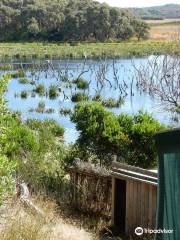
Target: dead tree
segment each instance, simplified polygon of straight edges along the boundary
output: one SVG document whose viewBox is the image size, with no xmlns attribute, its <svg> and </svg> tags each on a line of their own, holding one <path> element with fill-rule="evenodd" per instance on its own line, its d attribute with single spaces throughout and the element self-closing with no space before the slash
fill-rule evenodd
<svg viewBox="0 0 180 240">
<path fill-rule="evenodd" d="M 135 70 L 135 74 L 137 81 L 137 87 L 141 90 L 150 94 L 150 96 L 157 98 L 162 102 L 160 103 L 165 103 L 168 110 L 174 111 L 176 112 L 180 111 L 180 59 L 176 57 L 164 56 L 161 56 L 157 57 L 152 58 L 154 59 L 149 58 L 146 64 L 142 64 L 137 67 L 134 63 L 133 65 Z"/>
</svg>

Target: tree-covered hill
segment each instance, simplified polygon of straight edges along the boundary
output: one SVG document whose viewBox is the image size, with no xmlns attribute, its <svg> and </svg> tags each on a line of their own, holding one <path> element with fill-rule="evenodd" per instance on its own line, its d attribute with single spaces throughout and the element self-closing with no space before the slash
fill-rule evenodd
<svg viewBox="0 0 180 240">
<path fill-rule="evenodd" d="M 76 40 L 80 41 L 87 40 L 96 40 L 103 41 L 110 38 L 116 38 L 121 40 L 125 40 L 135 36 L 142 38 L 146 36 L 148 28 L 146 24 L 138 19 L 132 14 L 129 11 L 111 7 L 105 4 L 101 4 L 92 0 L 0 0 L 0 41 L 36 40 L 67 41 L 72 41 Z"/>
<path fill-rule="evenodd" d="M 131 12 L 139 17 L 140 17 L 143 19 L 176 19 L 180 18 L 180 4 L 166 4 L 168 5 L 160 6 L 151 7 L 141 8 L 134 8 L 130 9 Z"/>
</svg>

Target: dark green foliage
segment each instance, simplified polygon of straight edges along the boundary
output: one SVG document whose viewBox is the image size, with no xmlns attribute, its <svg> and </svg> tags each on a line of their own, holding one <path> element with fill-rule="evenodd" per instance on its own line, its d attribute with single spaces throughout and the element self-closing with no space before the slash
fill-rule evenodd
<svg viewBox="0 0 180 240">
<path fill-rule="evenodd" d="M 6 140 L 8 144 L 7 145 L 5 151 L 6 155 L 11 158 L 14 158 L 14 160 L 17 156 L 26 157 L 29 151 L 37 152 L 38 150 L 38 144 L 37 140 L 34 135 L 32 131 L 28 129 L 25 125 L 22 125 L 20 121 L 15 120 L 11 119 L 13 120 L 7 119 L 10 121 L 10 125 L 8 127 L 7 136 Z"/>
<path fill-rule="evenodd" d="M 44 96 L 46 91 L 45 88 L 46 87 L 42 84 L 38 84 L 40 85 L 37 85 L 34 91 L 40 95 L 40 96 Z"/>
<path fill-rule="evenodd" d="M 129 116 L 125 114 L 121 114 L 118 118 L 120 125 L 125 133 L 128 134 L 131 143 L 129 148 L 130 150 L 128 154 L 127 162 L 131 165 L 141 166 L 141 167 L 145 168 L 149 168 L 153 167 L 157 165 L 157 156 L 154 139 L 154 134 L 159 131 L 165 129 L 165 127 L 163 126 L 156 120 L 150 115 L 144 112 L 140 111 L 139 113 L 132 117 Z"/>
<path fill-rule="evenodd" d="M 19 70 L 19 71 L 12 73 L 11 72 L 11 77 L 14 78 L 24 78 L 25 76 L 25 72 L 23 70 Z"/>
<path fill-rule="evenodd" d="M 78 141 L 79 152 L 83 153 L 84 156 L 83 159 L 86 160 L 90 157 L 91 160 L 93 155 L 98 157 L 93 159 L 100 159 L 102 163 L 107 166 L 111 164 L 111 157 L 108 155 L 117 155 L 124 159 L 127 163 L 133 165 L 145 168 L 150 168 L 155 166 L 157 158 L 155 147 L 154 138 L 154 134 L 158 131 L 164 128 L 160 123 L 151 116 L 144 112 L 140 112 L 134 116 L 130 116 L 126 114 L 122 114 L 117 116 L 112 113 L 108 111 L 99 103 L 85 103 L 76 105 L 73 113 L 71 119 L 76 125 L 77 130 L 81 132 Z"/>
<path fill-rule="evenodd" d="M 135 28 L 135 21 L 139 21 L 129 12 L 121 9 L 111 7 L 106 4 L 101 4 L 92 0 L 66 0 L 62 1 L 56 0 L 30 0 L 26 1 L 12 0 L 1 0 L 0 11 L 1 20 L 0 31 L 0 41 L 32 40 L 37 39 L 37 40 L 70 41 L 95 40 L 103 41 L 110 38 L 118 38 L 123 40 L 128 39 L 134 35 L 136 31 Z M 78 43 L 71 43 L 71 46 L 78 45 Z M 17 59 L 19 56 L 17 53 Z"/>
<path fill-rule="evenodd" d="M 73 83 L 75 83 L 78 89 L 80 89 L 84 90 L 88 88 L 89 86 L 88 82 L 85 80 L 81 78 L 79 78 L 73 81 Z"/>
<path fill-rule="evenodd" d="M 89 98 L 87 94 L 86 96 L 86 94 L 82 92 L 78 92 L 78 93 L 73 94 L 71 98 L 72 102 L 76 102 L 87 101 Z"/>
<path fill-rule="evenodd" d="M 27 91 L 23 90 L 23 92 L 22 90 L 20 95 L 22 96 L 20 97 L 25 99 L 29 96 L 28 95 Z"/>
<path fill-rule="evenodd" d="M 59 93 L 58 92 L 58 86 L 54 85 L 51 85 L 49 88 L 49 97 L 50 99 L 54 99 L 58 97 Z"/>
<path fill-rule="evenodd" d="M 106 161 L 106 155 L 116 153 L 121 154 L 125 154 L 129 142 L 128 135 L 124 134 L 119 124 L 118 120 L 114 114 L 108 111 L 99 103 L 91 103 L 85 104 L 79 104 L 75 106 L 75 109 L 71 119 L 76 125 L 77 130 L 80 131 L 79 144 L 82 148 L 86 148 L 90 150 L 99 157 L 102 161 Z M 105 163 L 108 165 L 108 162 Z"/>
</svg>

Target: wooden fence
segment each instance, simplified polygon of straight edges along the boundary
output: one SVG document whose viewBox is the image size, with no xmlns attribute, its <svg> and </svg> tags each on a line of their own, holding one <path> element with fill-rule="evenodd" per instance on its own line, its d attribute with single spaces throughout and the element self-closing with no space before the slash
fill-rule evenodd
<svg viewBox="0 0 180 240">
<path fill-rule="evenodd" d="M 112 183 L 110 174 L 106 173 L 107 174 L 101 174 L 92 170 L 90 171 L 86 169 L 79 169 L 77 166 L 70 169 L 70 174 L 71 182 L 73 186 L 73 203 L 75 207 L 82 211 L 96 214 L 97 215 L 104 217 L 111 218 L 112 195 Z"/>
</svg>

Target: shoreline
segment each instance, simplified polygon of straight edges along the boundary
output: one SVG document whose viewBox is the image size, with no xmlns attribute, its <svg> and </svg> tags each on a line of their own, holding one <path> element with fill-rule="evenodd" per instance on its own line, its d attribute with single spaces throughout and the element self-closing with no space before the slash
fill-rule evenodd
<svg viewBox="0 0 180 240">
<path fill-rule="evenodd" d="M 0 59 L 1 61 L 27 59 L 31 60 L 38 59 L 42 60 L 46 59 L 50 59 L 54 60 L 59 59 L 84 59 L 113 58 L 123 58 L 140 57 L 144 57 L 150 55 L 161 55 L 165 54 L 174 55 L 180 55 L 180 45 L 178 42 L 160 41 L 154 41 L 146 40 L 148 41 L 132 42 L 124 42 L 116 43 L 118 42 L 108 43 L 89 43 L 85 42 L 67 43 L 57 43 L 37 42 L 31 43 L 27 42 L 7 43 L 0 43 Z"/>
</svg>

